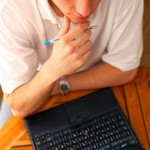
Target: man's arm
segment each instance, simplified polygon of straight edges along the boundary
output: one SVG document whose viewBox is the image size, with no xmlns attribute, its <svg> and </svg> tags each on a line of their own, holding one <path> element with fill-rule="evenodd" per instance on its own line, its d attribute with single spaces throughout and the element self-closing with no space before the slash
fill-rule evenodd
<svg viewBox="0 0 150 150">
<path fill-rule="evenodd" d="M 98 89 L 102 88 L 115 86 L 127 83 L 131 81 L 135 78 L 138 69 L 135 69 L 128 71 L 125 72 L 104 62 L 102 62 L 100 63 L 85 71 L 84 71 L 74 74 L 67 76 L 67 79 L 71 87 L 71 91 L 83 90 Z M 53 89 L 52 94 L 54 95 L 59 93 L 58 88 L 58 81 L 55 85 Z"/>
<path fill-rule="evenodd" d="M 30 82 L 25 84 L 20 87 L 12 94 L 10 100 L 8 94 L 6 97 L 7 101 L 11 107 L 14 114 L 15 115 L 24 117 L 32 113 L 41 106 L 49 99 L 51 95 L 57 94 L 59 93 L 58 88 L 58 82 L 55 81 L 59 79 L 56 75 L 52 75 L 51 80 L 48 81 L 46 77 L 42 78 L 44 76 L 39 73 L 37 73 L 36 77 L 31 81 Z M 68 81 L 71 86 L 71 91 L 84 90 L 95 89 L 113 86 L 124 84 L 129 82 L 136 76 L 137 70 L 138 69 L 134 69 L 130 71 L 124 72 L 110 65 L 103 62 L 103 63 L 98 64 L 91 68 L 85 71 L 74 74 L 67 76 Z"/>
<path fill-rule="evenodd" d="M 24 84 L 13 91 L 13 93 L 9 94 L 4 94 L 4 97 L 8 104 L 11 109 L 12 113 L 16 116 L 24 117 L 28 115 L 29 115 L 35 111 L 47 101 L 51 94 L 51 91 L 54 84 L 58 77 L 57 75 L 52 73 L 48 75 L 43 72 L 45 71 L 39 71 L 32 80 Z"/>
<path fill-rule="evenodd" d="M 90 56 L 91 52 L 90 49 L 92 44 L 90 40 L 89 40 L 91 33 L 89 30 L 85 30 L 89 27 L 89 22 L 87 22 L 82 24 L 78 24 L 76 28 L 75 28 L 69 32 L 68 32 L 70 25 L 70 21 L 66 17 L 64 26 L 61 29 L 57 35 L 58 37 L 62 37 L 60 40 L 55 43 L 54 42 L 52 53 L 48 60 L 44 63 L 39 72 L 28 82 L 20 86 L 16 89 L 10 94 L 5 94 L 5 98 L 12 111 L 14 115 L 24 117 L 31 114 L 47 101 L 51 95 L 51 92 L 54 84 L 57 80 L 63 76 L 70 74 L 72 74 L 82 66 L 84 65 Z M 84 33 L 82 35 L 78 36 L 80 33 Z"/>
</svg>

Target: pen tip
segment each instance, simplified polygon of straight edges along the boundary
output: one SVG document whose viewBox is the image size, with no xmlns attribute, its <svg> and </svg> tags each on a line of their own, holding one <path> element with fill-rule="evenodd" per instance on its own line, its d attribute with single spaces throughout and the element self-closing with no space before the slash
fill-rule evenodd
<svg viewBox="0 0 150 150">
<path fill-rule="evenodd" d="M 49 45 L 50 43 L 50 41 L 46 41 L 45 43 L 44 41 L 44 45 Z"/>
</svg>

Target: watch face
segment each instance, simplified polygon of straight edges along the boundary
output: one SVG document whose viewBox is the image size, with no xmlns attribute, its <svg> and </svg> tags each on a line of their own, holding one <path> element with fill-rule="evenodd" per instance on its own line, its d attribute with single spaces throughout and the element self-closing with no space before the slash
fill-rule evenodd
<svg viewBox="0 0 150 150">
<path fill-rule="evenodd" d="M 61 87 L 60 87 L 63 92 L 68 92 L 69 89 L 67 85 L 66 84 L 62 84 Z"/>
</svg>

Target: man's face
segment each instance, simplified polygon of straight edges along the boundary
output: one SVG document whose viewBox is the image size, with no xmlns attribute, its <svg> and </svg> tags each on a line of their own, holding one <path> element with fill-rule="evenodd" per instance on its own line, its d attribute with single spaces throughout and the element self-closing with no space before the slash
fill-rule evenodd
<svg viewBox="0 0 150 150">
<path fill-rule="evenodd" d="M 89 17 L 96 9 L 101 0 L 49 0 L 49 2 L 52 7 L 56 13 L 56 14 L 60 16 L 64 16 L 64 15 L 68 17 L 71 21 L 71 22 L 76 23 L 82 23 L 87 21 Z"/>
</svg>

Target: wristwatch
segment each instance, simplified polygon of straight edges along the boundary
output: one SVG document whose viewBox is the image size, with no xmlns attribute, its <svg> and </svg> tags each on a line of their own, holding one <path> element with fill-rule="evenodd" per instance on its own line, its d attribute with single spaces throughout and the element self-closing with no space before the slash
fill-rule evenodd
<svg viewBox="0 0 150 150">
<path fill-rule="evenodd" d="M 66 78 L 67 77 L 61 77 L 59 84 L 59 90 L 62 95 L 64 95 L 68 94 L 68 93 L 70 90 L 70 86 Z"/>
</svg>

